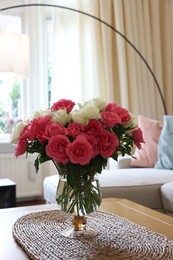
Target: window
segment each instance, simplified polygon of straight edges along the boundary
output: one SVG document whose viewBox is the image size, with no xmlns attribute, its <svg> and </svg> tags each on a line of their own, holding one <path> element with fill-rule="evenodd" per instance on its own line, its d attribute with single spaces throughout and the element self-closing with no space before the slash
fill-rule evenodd
<svg viewBox="0 0 173 260">
<path fill-rule="evenodd" d="M 45 29 L 45 20 L 47 16 L 44 12 L 40 12 L 41 16 L 40 20 L 38 19 L 38 15 L 34 15 L 36 10 L 35 8 L 27 9 L 27 15 L 24 15 L 23 10 L 19 13 L 16 12 L 0 15 L 0 31 L 7 31 L 27 34 L 29 39 L 30 49 L 30 66 L 29 77 L 23 80 L 16 77 L 10 73 L 0 73 L 0 153 L 12 152 L 10 141 L 10 135 L 16 124 L 21 120 L 25 120 L 32 116 L 34 112 L 40 109 L 44 109 L 50 105 L 51 91 L 51 68 L 52 64 L 51 59 L 51 38 L 53 34 L 52 32 L 52 23 L 49 23 L 49 18 Z M 47 31 L 47 42 L 45 37 L 46 29 Z"/>
<path fill-rule="evenodd" d="M 6 73 L 8 72 L 2 73 L 1 71 L 0 76 L 0 142 L 7 142 L 9 141 L 13 126 L 20 120 L 21 120 L 21 105 L 20 107 L 21 101 L 20 96 L 21 96 L 20 92 L 22 86 L 22 82 L 21 80 L 17 80 L 12 73 Z M 0 15 L 0 31 L 9 31 L 17 33 L 21 33 L 21 19 L 19 16 L 9 15 Z"/>
<path fill-rule="evenodd" d="M 1 72 L 0 75 L 0 131 L 1 141 L 7 141 L 9 140 L 9 136 L 12 132 L 13 125 L 17 123 L 20 119 L 21 121 L 20 114 L 20 81 L 14 80 L 12 75 L 7 74 L 6 72 L 4 76 Z"/>
<path fill-rule="evenodd" d="M 52 106 L 51 105 L 51 92 L 52 86 L 51 88 L 52 82 L 52 58 L 53 42 L 53 27 L 52 20 L 53 19 L 50 18 L 46 19 L 46 31 L 47 47 L 47 67 L 48 83 L 48 107 Z"/>
<path fill-rule="evenodd" d="M 23 81 L 16 80 L 12 75 L 0 74 L 0 143 L 5 142 L 5 145 L 10 139 L 10 133 L 17 122 L 21 120 L 26 120 L 33 115 L 36 111 L 45 109 L 61 98 L 65 98 L 72 99 L 77 102 L 81 102 L 99 95 L 98 87 L 100 86 L 96 71 L 97 67 L 95 60 L 95 51 L 92 47 L 91 41 L 94 33 L 90 32 L 90 24 L 82 28 L 78 16 L 72 12 L 67 13 L 60 9 L 56 9 L 56 14 L 49 9 L 35 8 L 30 7 L 26 9 L 14 10 L 0 16 L 0 30 L 10 31 L 27 34 L 29 39 L 30 48 L 29 73 L 29 77 Z M 5 151 L 1 143 L 0 153 Z"/>
</svg>

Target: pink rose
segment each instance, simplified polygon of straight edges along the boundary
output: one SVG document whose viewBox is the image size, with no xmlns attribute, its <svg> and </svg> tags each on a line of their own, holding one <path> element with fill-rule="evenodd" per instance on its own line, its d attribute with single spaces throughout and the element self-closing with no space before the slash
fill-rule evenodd
<svg viewBox="0 0 173 260">
<path fill-rule="evenodd" d="M 28 143 L 26 139 L 24 139 L 20 138 L 15 149 L 15 156 L 17 157 L 25 153 L 27 149 L 28 145 Z"/>
<path fill-rule="evenodd" d="M 99 152 L 102 157 L 106 157 L 107 158 L 111 156 L 116 149 L 116 148 L 119 144 L 119 140 L 117 136 L 113 133 L 107 130 L 104 130 L 101 135 L 99 139 L 98 146 Z"/>
<path fill-rule="evenodd" d="M 47 115 L 46 116 L 42 116 L 35 118 L 31 121 L 31 126 L 30 131 L 35 134 L 35 138 L 39 140 L 41 144 L 42 143 L 45 143 L 46 139 L 44 136 L 45 136 L 45 129 L 47 125 L 51 124 L 51 116 Z"/>
<path fill-rule="evenodd" d="M 134 142 L 138 149 L 141 149 L 141 143 L 145 143 L 143 138 L 143 134 L 141 129 L 139 128 L 135 129 L 132 133 L 132 137 Z"/>
<path fill-rule="evenodd" d="M 97 137 L 90 135 L 84 134 L 86 137 L 89 143 L 92 145 L 93 149 L 93 154 L 92 158 L 93 158 L 99 154 L 98 145 L 98 137 Z"/>
<path fill-rule="evenodd" d="M 67 132 L 66 128 L 61 125 L 60 125 L 56 123 L 52 122 L 45 127 L 45 131 L 44 138 L 48 139 L 53 136 L 60 135 L 66 135 L 67 133 Z"/>
<path fill-rule="evenodd" d="M 72 122 L 72 124 L 71 122 L 67 128 L 67 131 L 68 135 L 74 138 L 76 138 L 76 136 L 77 136 L 84 131 L 84 126 L 81 124 L 74 122 Z"/>
<path fill-rule="evenodd" d="M 66 151 L 69 157 L 70 161 L 71 162 L 77 164 L 85 165 L 89 163 L 93 155 L 93 149 L 92 145 L 88 142 L 87 138 L 83 135 L 79 135 L 72 143 L 69 143 L 66 149 Z"/>
<path fill-rule="evenodd" d="M 34 117 L 34 119 L 32 119 L 26 130 L 27 135 L 28 133 L 29 139 L 29 140 L 33 140 L 36 139 L 36 133 L 37 125 L 37 121 Z"/>
<path fill-rule="evenodd" d="M 123 124 L 128 121 L 130 120 L 130 115 L 127 109 L 124 108 L 119 106 L 114 103 L 110 103 L 105 107 L 104 111 L 111 112 L 115 113 L 116 114 L 120 117 L 121 121 L 121 124 Z"/>
<path fill-rule="evenodd" d="M 69 113 L 70 113 L 73 108 L 75 105 L 75 103 L 73 101 L 65 99 L 63 99 L 59 100 L 60 101 L 54 103 L 51 107 L 51 111 L 52 110 L 56 111 L 62 109 L 66 109 L 68 114 Z"/>
<path fill-rule="evenodd" d="M 59 163 L 61 163 L 65 164 L 69 161 L 68 156 L 66 152 L 66 148 L 70 142 L 68 138 L 66 136 L 62 135 L 56 135 L 58 136 L 53 136 L 50 138 L 46 147 L 46 153 L 49 157 L 53 159 Z"/>
<path fill-rule="evenodd" d="M 121 119 L 121 123 L 123 124 L 129 121 L 130 119 L 131 118 L 129 113 L 128 110 L 119 106 L 116 106 L 115 110 L 113 111 L 118 114 L 118 115 Z"/>
<path fill-rule="evenodd" d="M 104 111 L 110 111 L 108 112 L 114 111 L 115 107 L 116 109 L 117 104 L 115 103 L 108 103 L 105 108 Z"/>
<path fill-rule="evenodd" d="M 30 123 L 29 125 L 26 125 L 23 130 L 20 136 L 21 139 L 29 140 L 30 141 L 34 140 L 35 136 L 35 132 L 34 134 L 30 129 L 31 127 Z"/>
<path fill-rule="evenodd" d="M 107 127 L 110 128 L 114 127 L 116 125 L 121 123 L 121 119 L 116 113 L 112 112 L 105 111 L 101 113 L 101 115 L 104 126 L 105 124 L 106 129 Z"/>
<path fill-rule="evenodd" d="M 102 125 L 98 120 L 94 119 L 90 120 L 89 122 L 85 127 L 84 131 L 87 135 L 97 137 L 101 134 L 102 130 L 103 130 Z"/>
</svg>

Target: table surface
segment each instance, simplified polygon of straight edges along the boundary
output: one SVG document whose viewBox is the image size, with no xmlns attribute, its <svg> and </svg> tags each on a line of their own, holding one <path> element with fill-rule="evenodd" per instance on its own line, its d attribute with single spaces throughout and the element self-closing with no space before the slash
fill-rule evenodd
<svg viewBox="0 0 173 260">
<path fill-rule="evenodd" d="M 173 218 L 135 203 L 125 199 L 118 199 L 110 198 L 108 199 L 103 199 L 102 203 L 99 209 L 101 211 L 115 214 L 125 218 L 142 226 L 144 226 L 155 232 L 165 235 L 170 239 L 173 240 Z M 31 206 L 25 207 L 21 207 L 5 209 L 0 209 L 0 260 L 27 260 L 28 258 L 24 252 L 20 247 L 14 240 L 12 234 L 12 227 L 15 222 L 18 218 L 30 213 L 35 212 L 51 210 L 59 209 L 56 204 L 47 204 L 45 205 Z"/>
</svg>

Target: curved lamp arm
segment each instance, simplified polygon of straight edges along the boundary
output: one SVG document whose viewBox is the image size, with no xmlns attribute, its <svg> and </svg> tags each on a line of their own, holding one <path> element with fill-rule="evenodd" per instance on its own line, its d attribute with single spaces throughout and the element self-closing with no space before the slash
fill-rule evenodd
<svg viewBox="0 0 173 260">
<path fill-rule="evenodd" d="M 158 82 L 154 73 L 146 60 L 139 50 L 138 50 L 132 42 L 128 40 L 128 38 L 115 28 L 111 25 L 97 17 L 88 13 L 72 8 L 68 7 L 51 4 L 39 4 L 34 3 L 36 4 L 25 4 L 12 6 L 1 8 L 0 7 L 0 12 L 3 11 L 9 10 L 11 9 L 24 7 L 39 6 L 52 7 L 64 9 L 76 12 L 92 18 L 107 26 L 108 27 L 118 34 L 131 46 L 140 57 L 145 64 L 152 76 L 155 83 L 161 99 L 164 110 L 165 115 L 167 115 L 167 110 L 166 106 L 161 89 L 161 88 Z"/>
</svg>

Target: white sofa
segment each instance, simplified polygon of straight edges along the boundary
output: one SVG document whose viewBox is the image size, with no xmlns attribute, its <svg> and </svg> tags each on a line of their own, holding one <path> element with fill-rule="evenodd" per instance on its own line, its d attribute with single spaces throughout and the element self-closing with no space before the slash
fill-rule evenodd
<svg viewBox="0 0 173 260">
<path fill-rule="evenodd" d="M 159 211 L 164 212 L 170 215 L 173 215 L 173 170 L 169 170 L 150 168 L 134 168 L 130 167 L 130 157 L 123 157 L 119 159 L 118 163 L 111 159 L 109 162 L 109 166 L 107 170 L 103 170 L 99 178 L 102 191 L 103 198 L 110 197 L 121 198 L 125 198 Z M 56 203 L 56 191 L 58 183 L 59 178 L 58 174 L 45 178 L 43 183 L 44 193 L 44 198 L 47 203 Z M 168 184 L 168 189 L 164 187 Z"/>
</svg>

